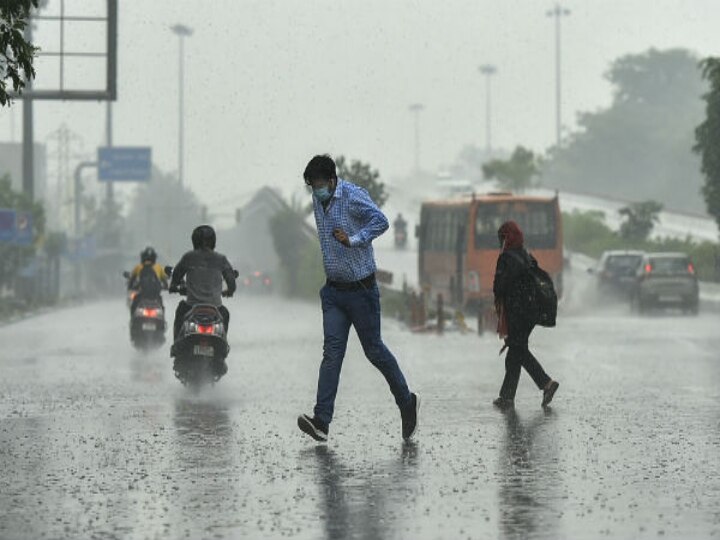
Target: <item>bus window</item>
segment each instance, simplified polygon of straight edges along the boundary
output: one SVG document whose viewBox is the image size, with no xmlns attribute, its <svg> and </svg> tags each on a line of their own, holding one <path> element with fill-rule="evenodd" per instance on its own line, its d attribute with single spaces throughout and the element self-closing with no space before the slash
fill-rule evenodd
<svg viewBox="0 0 720 540">
<path fill-rule="evenodd" d="M 475 229 L 475 247 L 479 249 L 498 249 L 497 231 L 504 221 L 513 220 L 518 224 L 523 232 L 526 245 L 532 249 L 545 249 L 554 248 L 556 244 L 556 220 L 555 207 L 554 203 L 529 202 L 511 204 L 503 203 L 480 204 L 478 208 Z"/>
</svg>

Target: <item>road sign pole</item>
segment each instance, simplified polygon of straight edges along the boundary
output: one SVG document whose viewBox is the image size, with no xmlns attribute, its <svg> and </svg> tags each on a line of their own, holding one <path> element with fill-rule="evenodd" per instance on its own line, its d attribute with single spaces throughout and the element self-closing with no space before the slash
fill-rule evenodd
<svg viewBox="0 0 720 540">
<path fill-rule="evenodd" d="M 23 172 L 22 176 L 23 192 L 32 200 L 34 200 L 34 150 L 33 141 L 34 137 L 33 128 L 33 99 L 23 99 L 23 139 L 22 154 Z M 32 42 L 32 23 L 29 21 L 25 28 L 24 38 L 30 43 Z M 32 91 L 32 79 L 29 78 L 25 80 L 26 86 L 26 91 Z"/>
<path fill-rule="evenodd" d="M 112 114 L 112 101 L 106 101 L 106 143 L 107 147 L 112 147 L 112 131 L 113 127 L 112 123 L 113 119 Z M 114 196 L 113 182 L 111 181 L 107 183 L 106 191 L 106 195 L 108 203 L 112 203 Z"/>
<path fill-rule="evenodd" d="M 74 175 L 74 233 L 75 237 L 79 242 L 80 234 L 80 206 L 81 178 L 83 169 L 93 167 L 97 167 L 97 162 L 86 162 L 82 162 L 76 167 Z"/>
</svg>

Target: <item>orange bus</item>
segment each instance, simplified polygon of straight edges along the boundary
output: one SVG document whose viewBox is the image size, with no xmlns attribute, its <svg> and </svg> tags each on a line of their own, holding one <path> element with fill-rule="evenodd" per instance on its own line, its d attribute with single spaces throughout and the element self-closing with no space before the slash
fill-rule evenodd
<svg viewBox="0 0 720 540">
<path fill-rule="evenodd" d="M 524 232 L 525 247 L 535 256 L 540 266 L 552 276 L 559 296 L 562 292 L 563 246 L 561 217 L 557 196 L 551 198 L 516 195 L 509 193 L 492 193 L 447 200 L 427 201 L 422 204 L 419 224 L 416 229 L 419 247 L 418 272 L 421 287 L 433 297 L 441 293 L 445 302 L 465 311 L 478 314 L 478 331 L 493 320 L 493 278 L 500 249 L 496 231 L 505 220 L 515 220 Z"/>
</svg>

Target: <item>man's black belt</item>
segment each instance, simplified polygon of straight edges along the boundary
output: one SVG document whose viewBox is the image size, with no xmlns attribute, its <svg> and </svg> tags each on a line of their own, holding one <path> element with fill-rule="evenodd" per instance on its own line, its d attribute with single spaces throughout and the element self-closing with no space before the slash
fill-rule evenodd
<svg viewBox="0 0 720 540">
<path fill-rule="evenodd" d="M 327 279 L 326 284 L 338 290 L 345 291 L 352 291 L 364 289 L 369 289 L 375 286 L 376 281 L 374 273 L 358 281 L 346 282 L 334 281 Z"/>
</svg>

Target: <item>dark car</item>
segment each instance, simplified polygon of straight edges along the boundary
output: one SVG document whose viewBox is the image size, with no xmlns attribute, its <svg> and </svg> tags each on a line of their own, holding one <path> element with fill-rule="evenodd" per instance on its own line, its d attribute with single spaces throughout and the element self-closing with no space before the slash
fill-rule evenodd
<svg viewBox="0 0 720 540">
<path fill-rule="evenodd" d="M 633 288 L 636 278 L 636 273 L 644 256 L 644 252 L 633 250 L 613 250 L 604 252 L 601 257 L 596 268 L 587 270 L 596 276 L 598 289 L 600 293 L 610 293 L 620 295 L 625 295 Z"/>
<path fill-rule="evenodd" d="M 268 294 L 272 292 L 273 288 L 273 281 L 270 275 L 266 272 L 257 270 L 246 275 L 240 280 L 239 287 L 240 290 L 250 293 L 259 294 Z"/>
<path fill-rule="evenodd" d="M 686 313 L 697 314 L 699 309 L 699 287 L 694 265 L 686 253 L 651 253 L 644 256 L 641 265 L 636 273 L 636 278 L 631 295 L 632 306 L 640 312 L 644 312 L 653 307 L 674 307 L 682 309 Z"/>
</svg>

